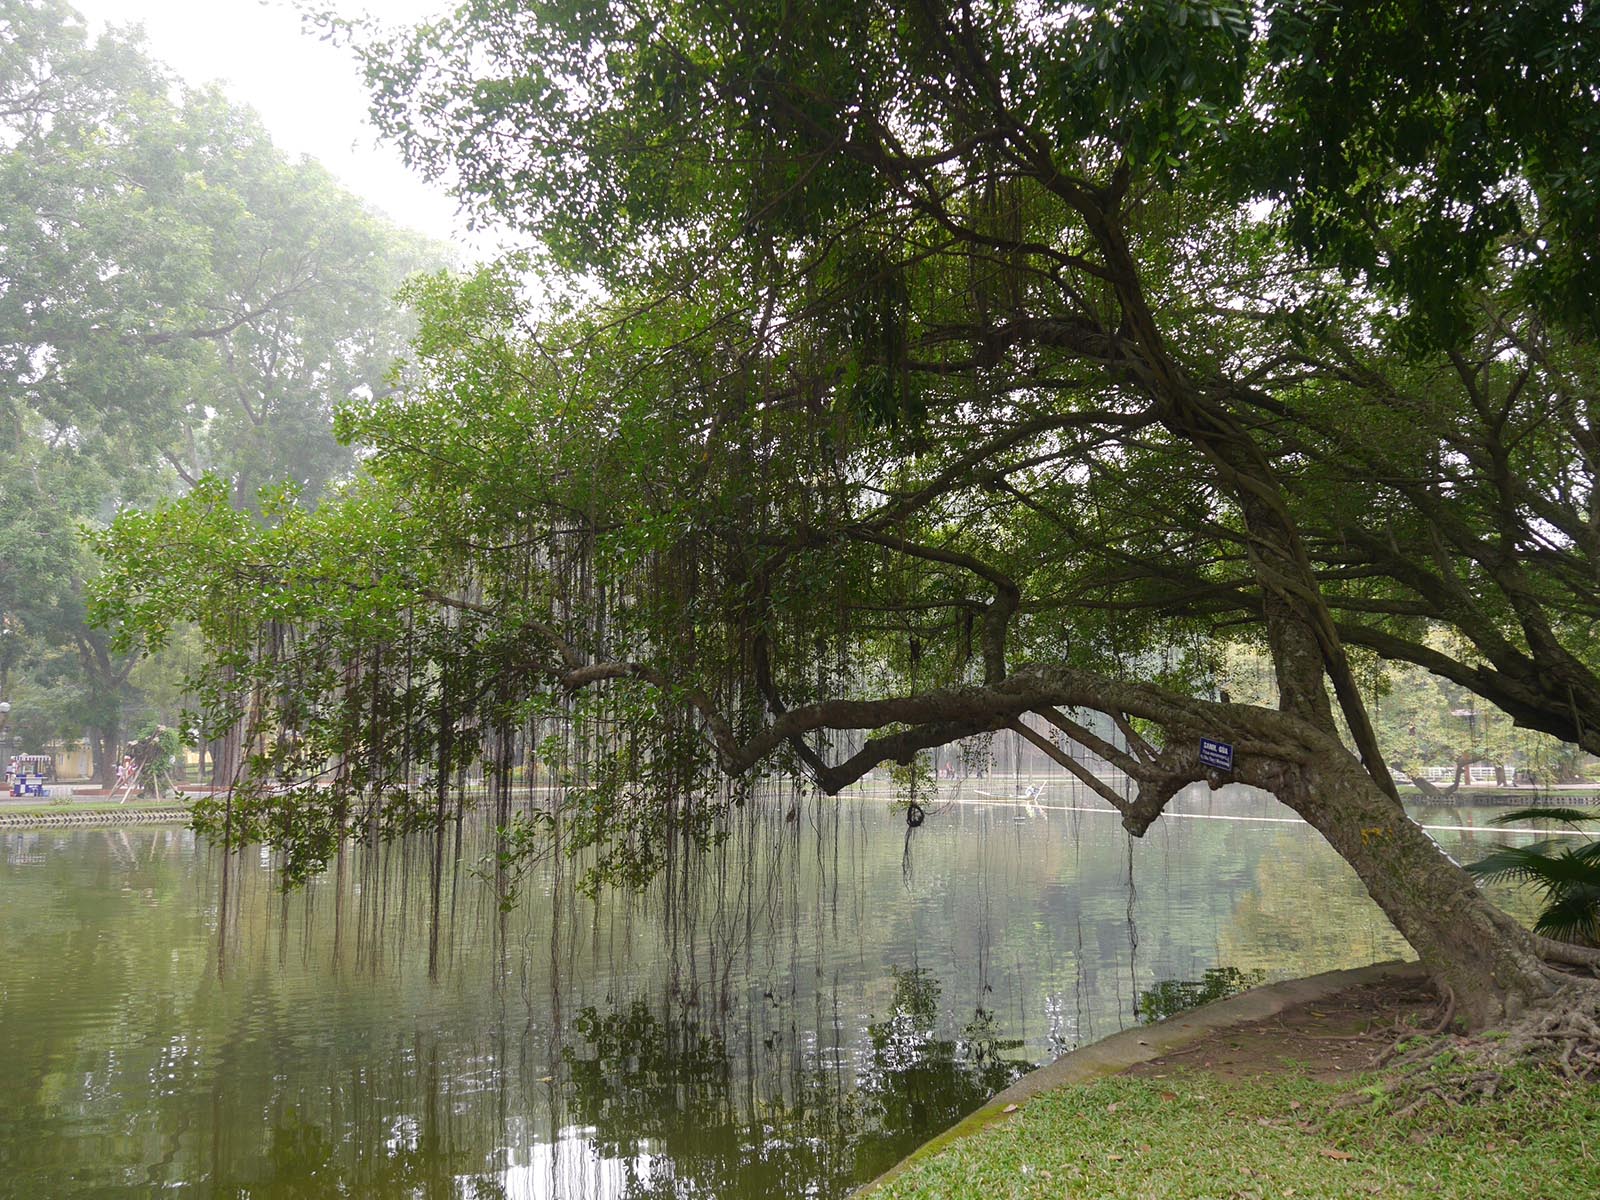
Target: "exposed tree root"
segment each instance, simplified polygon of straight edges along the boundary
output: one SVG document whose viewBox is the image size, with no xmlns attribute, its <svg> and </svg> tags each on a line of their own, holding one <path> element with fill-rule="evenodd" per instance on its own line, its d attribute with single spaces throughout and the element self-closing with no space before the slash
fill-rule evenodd
<svg viewBox="0 0 1600 1200">
<path fill-rule="evenodd" d="M 1405 1035 L 1375 1056 L 1372 1066 L 1386 1069 L 1388 1075 L 1379 1087 L 1357 1090 L 1342 1097 L 1334 1106 L 1347 1107 L 1384 1100 L 1398 1116 L 1408 1116 L 1435 1102 L 1453 1107 L 1491 1099 L 1513 1086 L 1506 1073 L 1514 1066 L 1531 1063 L 1542 1066 L 1574 1082 L 1600 1082 L 1600 985 L 1581 977 L 1570 976 L 1550 999 L 1505 1028 L 1464 1036 L 1448 1032 L 1456 1012 L 1455 994 L 1446 986 L 1440 1016 L 1428 1028 Z"/>
<path fill-rule="evenodd" d="M 1424 1032 L 1428 1035 L 1436 1035 L 1444 1032 L 1450 1025 L 1455 1013 L 1456 1001 L 1454 990 L 1445 984 L 1446 999 L 1443 1014 L 1434 1025 Z"/>
<path fill-rule="evenodd" d="M 1600 949 L 1572 944 L 1540 936 L 1535 936 L 1535 948 L 1542 959 L 1547 961 L 1572 966 L 1588 968 L 1595 976 L 1600 977 Z"/>
</svg>

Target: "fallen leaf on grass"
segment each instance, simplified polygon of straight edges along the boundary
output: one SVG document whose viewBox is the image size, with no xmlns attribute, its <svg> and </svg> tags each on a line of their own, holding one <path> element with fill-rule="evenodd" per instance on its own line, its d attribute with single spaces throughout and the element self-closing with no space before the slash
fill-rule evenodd
<svg viewBox="0 0 1600 1200">
<path fill-rule="evenodd" d="M 1317 1152 L 1318 1154 L 1331 1159 L 1342 1161 L 1352 1160 L 1353 1156 L 1349 1153 L 1333 1149 L 1325 1148 L 1319 1148 Z"/>
<path fill-rule="evenodd" d="M 1298 1110 L 1302 1107 L 1302 1103 L 1298 1101 L 1291 1101 L 1289 1105 L 1291 1110 Z"/>
<path fill-rule="evenodd" d="M 1107 1105 L 1106 1112 L 1109 1114 L 1115 1113 L 1120 1106 L 1118 1102 L 1112 1102 Z"/>
<path fill-rule="evenodd" d="M 1009 1114 L 1018 1111 L 1019 1105 L 1012 1103 L 1005 1106 L 1001 1109 L 1002 1114 Z"/>
<path fill-rule="evenodd" d="M 1170 1102 L 1176 1101 L 1178 1098 L 1176 1092 L 1165 1091 L 1160 1094 L 1160 1097 L 1163 1101 Z"/>
</svg>

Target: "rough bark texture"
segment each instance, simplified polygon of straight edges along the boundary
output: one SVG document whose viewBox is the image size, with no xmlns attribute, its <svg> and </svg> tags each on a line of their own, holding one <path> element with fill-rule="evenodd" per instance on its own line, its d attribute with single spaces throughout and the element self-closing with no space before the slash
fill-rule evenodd
<svg viewBox="0 0 1600 1200">
<path fill-rule="evenodd" d="M 1533 936 L 1491 902 L 1459 865 L 1452 861 L 1422 829 L 1382 794 L 1352 761 L 1345 763 L 1329 762 L 1311 770 L 1289 770 L 1274 793 L 1316 829 L 1355 870 L 1371 896 L 1416 951 L 1435 978 L 1451 988 L 1459 1015 L 1475 1028 L 1515 1019 L 1530 1006 L 1554 994 L 1555 981 L 1541 959 Z"/>
</svg>

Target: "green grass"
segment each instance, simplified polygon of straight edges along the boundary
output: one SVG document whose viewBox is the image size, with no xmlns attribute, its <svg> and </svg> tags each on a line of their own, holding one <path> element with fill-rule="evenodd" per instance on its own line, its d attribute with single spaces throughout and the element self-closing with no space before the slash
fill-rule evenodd
<svg viewBox="0 0 1600 1200">
<path fill-rule="evenodd" d="M 1328 1085 L 1290 1076 L 1251 1082 L 1226 1082 L 1204 1073 L 1177 1073 L 1165 1079 L 1113 1078 L 1040 1095 L 1016 1112 L 917 1161 L 871 1196 L 876 1199 L 1049 1197 L 1053 1200 L 1221 1200 L 1290 1197 L 1318 1200 L 1378 1196 L 1563 1200 L 1600 1195 L 1600 1086 L 1569 1084 L 1529 1067 L 1507 1076 L 1513 1089 L 1494 1100 L 1452 1108 L 1438 1101 L 1408 1117 L 1398 1117 L 1387 1101 L 1337 1110 L 1331 1102 L 1340 1095 L 1374 1083 L 1376 1076 Z"/>
</svg>

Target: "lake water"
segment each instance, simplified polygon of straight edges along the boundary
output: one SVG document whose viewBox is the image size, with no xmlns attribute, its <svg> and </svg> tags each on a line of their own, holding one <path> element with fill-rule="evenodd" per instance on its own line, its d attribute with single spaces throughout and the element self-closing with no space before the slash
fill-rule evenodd
<svg viewBox="0 0 1600 1200">
<path fill-rule="evenodd" d="M 674 870 L 643 896 L 574 897 L 571 865 L 546 860 L 524 882 L 519 907 L 504 914 L 481 873 L 492 833 L 474 822 L 448 836 L 436 905 L 431 840 L 350 853 L 301 892 L 281 894 L 270 855 L 248 852 L 224 862 L 184 828 L 0 832 L 0 1196 L 501 1197 L 536 1198 L 840 1196 L 964 1114 L 1030 1066 L 1133 1023 L 1140 990 L 1221 964 L 1283 978 L 1404 955 L 1405 947 L 1333 851 L 1271 798 L 1239 789 L 1187 792 L 1143 840 L 1133 840 L 1076 785 L 1048 786 L 1043 813 L 974 795 L 935 808 L 908 840 L 904 817 L 880 797 L 742 809 L 726 841 L 703 862 Z M 1441 829 L 1445 848 L 1469 859 L 1508 834 Z M 1425 824 L 1484 825 L 1492 811 L 1416 810 Z"/>
</svg>

